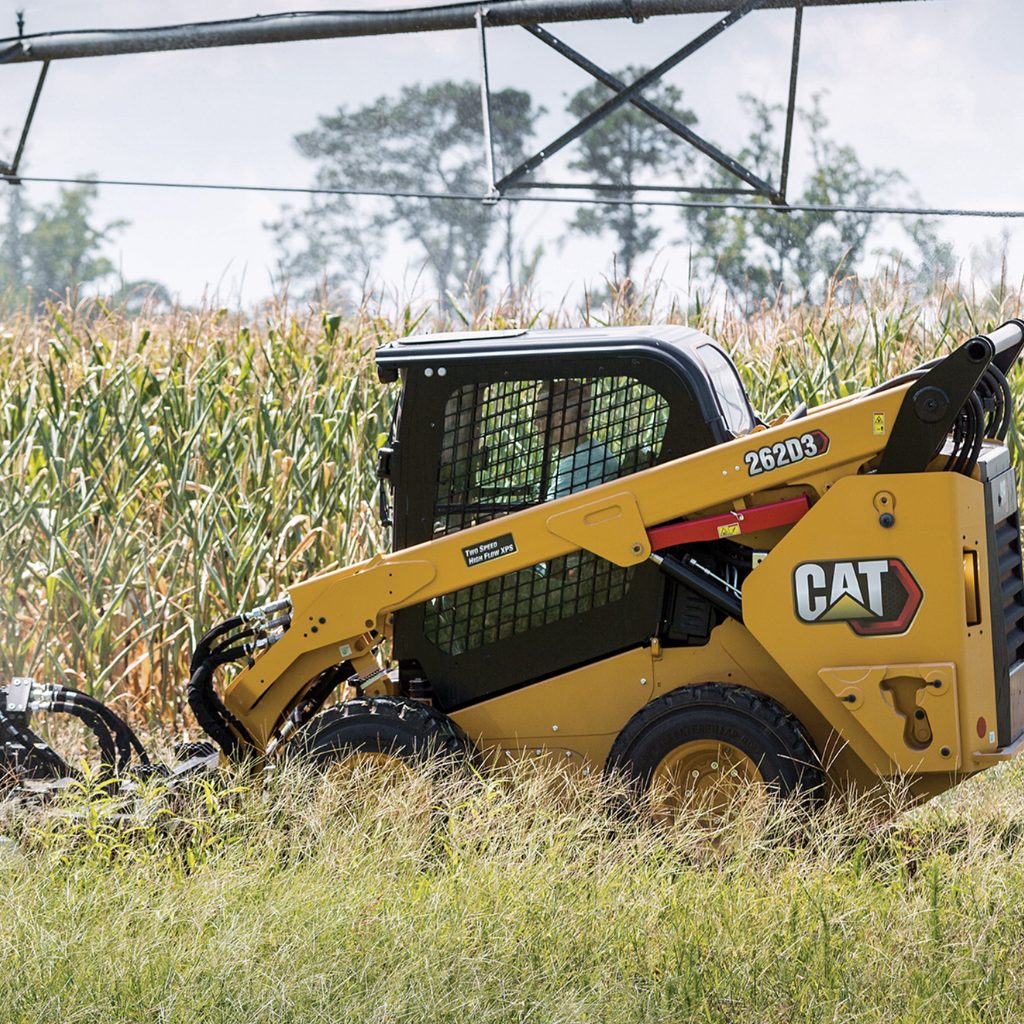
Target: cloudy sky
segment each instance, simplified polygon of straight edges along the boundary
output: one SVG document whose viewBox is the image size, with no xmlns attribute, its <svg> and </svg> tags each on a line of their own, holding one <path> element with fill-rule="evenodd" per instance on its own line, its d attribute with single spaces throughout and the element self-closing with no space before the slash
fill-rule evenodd
<svg viewBox="0 0 1024 1024">
<path fill-rule="evenodd" d="M 454 32 L 229 48 L 58 62 L 52 66 L 26 155 L 25 174 L 71 177 L 86 172 L 105 177 L 299 186 L 311 183 L 312 169 L 293 147 L 292 136 L 340 105 L 357 106 L 413 82 L 477 77 L 476 43 L 472 32 Z M 800 101 L 823 90 L 834 137 L 853 146 L 867 165 L 899 168 L 929 205 L 1024 209 L 1024 131 L 1019 98 L 1024 88 L 1018 41 L 1024 37 L 1024 4 L 1019 0 L 916 0 L 805 12 Z M 275 254 L 264 223 L 275 218 L 285 198 L 274 194 L 178 192 L 108 187 L 101 191 L 99 216 L 130 220 L 113 253 L 127 277 L 161 279 L 186 302 L 215 291 L 223 301 L 253 301 L 268 293 Z M 779 103 L 785 99 L 793 13 L 772 11 L 752 14 L 670 74 L 707 135 L 725 148 L 739 146 L 746 126 L 738 96 L 748 92 Z M 15 34 L 15 10 L 25 9 L 26 31 L 154 24 L 344 6 L 341 1 L 288 4 L 273 0 L 0 0 L 0 37 Z M 590 79 L 518 28 L 491 31 L 492 87 L 526 87 L 550 111 L 538 129 L 538 141 L 557 135 L 567 124 L 564 99 Z M 605 67 L 656 63 L 715 19 L 697 15 L 649 20 L 643 25 L 611 21 L 553 26 L 555 33 Z M 580 239 L 558 242 L 565 218 L 560 210 L 534 206 L 523 210 L 521 228 L 546 247 L 541 276 L 548 299 L 600 278 L 610 267 L 611 244 Z M 30 97 L 37 65 L 1 66 L 0 145 L 8 156 Z M 1010 227 L 1012 267 L 1024 262 L 1013 221 L 967 219 L 944 222 L 943 231 L 964 257 Z M 656 269 L 673 289 L 686 287 L 686 259 L 676 220 L 667 214 Z M 378 271 L 400 287 L 416 278 L 416 255 L 395 241 Z M 33 203 L 52 197 L 46 185 L 25 185 Z M 794 173 L 799 187 L 802 140 L 797 134 Z"/>
</svg>

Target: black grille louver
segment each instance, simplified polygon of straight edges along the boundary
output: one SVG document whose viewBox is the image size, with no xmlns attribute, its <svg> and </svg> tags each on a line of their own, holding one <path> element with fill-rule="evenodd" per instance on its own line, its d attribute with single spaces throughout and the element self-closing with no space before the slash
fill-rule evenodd
<svg viewBox="0 0 1024 1024">
<path fill-rule="evenodd" d="M 1007 747 L 1024 732 L 1024 622 L 1024 572 L 1015 474 L 1006 461 L 986 480 L 985 495 L 993 664 L 999 746 Z"/>
<path fill-rule="evenodd" d="M 1015 512 L 996 526 L 995 535 L 999 573 L 999 586 L 1002 602 L 1006 648 L 1006 658 L 1008 668 L 1024 658 L 1024 573 L 1021 550 L 1019 513 Z"/>
</svg>

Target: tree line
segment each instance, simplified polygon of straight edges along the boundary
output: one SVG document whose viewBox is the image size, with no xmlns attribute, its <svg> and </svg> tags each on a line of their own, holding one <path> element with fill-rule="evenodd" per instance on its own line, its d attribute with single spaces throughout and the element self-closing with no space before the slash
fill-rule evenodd
<svg viewBox="0 0 1024 1024">
<path fill-rule="evenodd" d="M 382 194 L 370 199 L 337 194 L 314 194 L 303 208 L 283 207 L 278 220 L 266 225 L 273 237 L 280 281 L 313 291 L 327 282 L 331 294 L 359 288 L 396 234 L 418 251 L 442 305 L 470 284 L 517 288 L 532 279 L 543 253 L 542 243 L 524 237 L 521 204 L 417 198 L 418 194 L 454 193 L 481 197 L 487 191 L 482 148 L 483 120 L 477 83 L 443 81 L 403 87 L 397 95 L 321 116 L 314 127 L 295 136 L 297 148 L 314 166 L 315 186 L 325 189 L 368 189 Z M 593 203 L 578 203 L 567 222 L 567 233 L 601 239 L 610 247 L 613 279 L 628 284 L 661 248 L 683 253 L 701 279 L 717 280 L 735 297 L 753 303 L 785 292 L 815 300 L 838 269 L 853 271 L 880 243 L 875 218 L 866 213 L 778 212 L 769 209 L 682 206 L 669 215 L 634 202 L 643 198 L 642 185 L 684 183 L 713 191 L 735 187 L 738 181 L 632 105 L 625 104 L 574 141 L 568 165 L 576 180 L 596 186 Z M 94 223 L 95 185 L 62 189 L 55 201 L 33 208 L 19 187 L 7 187 L 7 217 L 0 226 L 0 295 L 19 302 L 31 294 L 37 303 L 76 287 L 105 283 L 120 300 L 150 296 L 167 303 L 167 290 L 153 281 L 125 281 L 103 251 L 127 222 Z M 832 140 L 820 96 L 798 114 L 805 143 L 803 186 L 788 198 L 796 205 L 873 205 L 915 198 L 904 176 L 892 168 L 866 166 L 853 149 Z M 491 94 L 492 139 L 498 177 L 522 161 L 534 143 L 539 121 L 548 112 L 525 90 L 507 88 Z M 905 278 L 926 285 L 955 273 L 954 249 L 939 238 L 932 219 L 908 220 L 887 256 L 899 263 Z M 746 95 L 748 131 L 736 158 L 766 181 L 778 178 L 784 109 Z M 676 86 L 660 82 L 645 90 L 645 97 L 689 127 L 699 123 Z M 596 82 L 568 97 L 566 114 L 580 119 L 610 96 L 608 88 Z M 632 81 L 643 70 L 628 66 L 617 77 Z"/>
<path fill-rule="evenodd" d="M 410 193 L 486 193 L 482 147 L 483 118 L 478 85 L 470 81 L 406 86 L 393 98 L 383 97 L 357 109 L 340 108 L 294 139 L 301 154 L 315 165 L 315 184 L 322 188 L 371 188 L 397 194 L 368 202 L 341 195 L 316 196 L 304 209 L 285 208 L 279 220 L 270 225 L 280 256 L 280 274 L 287 281 L 361 281 L 394 230 L 418 248 L 442 301 L 470 281 L 499 281 L 513 288 L 529 279 L 543 251 L 517 238 L 518 204 L 504 201 L 496 205 L 411 197 Z M 616 279 L 628 282 L 661 246 L 683 247 L 701 277 L 718 279 L 732 295 L 757 302 L 787 290 L 809 300 L 818 297 L 837 270 L 853 271 L 871 250 L 877 220 L 868 213 L 778 212 L 771 210 L 685 207 L 676 211 L 675 229 L 653 208 L 632 204 L 643 197 L 641 185 L 682 182 L 705 189 L 732 189 L 738 181 L 635 107 L 624 104 L 574 142 L 569 166 L 580 182 L 600 185 L 593 198 L 626 202 L 579 204 L 568 223 L 569 233 L 601 238 L 611 246 Z M 806 145 L 804 183 L 789 199 L 794 205 L 853 205 L 891 204 L 916 198 L 903 175 L 892 168 L 867 166 L 852 148 L 833 141 L 819 95 L 798 115 Z M 527 156 L 544 110 L 525 90 L 506 89 L 491 93 L 492 134 L 499 177 Z M 902 225 L 903 236 L 887 253 L 907 279 L 926 285 L 954 274 L 954 248 L 939 238 L 934 220 L 919 217 Z M 750 129 L 736 159 L 766 180 L 778 179 L 784 109 L 749 95 L 743 99 Z M 661 82 L 644 90 L 645 97 L 690 127 L 699 122 L 676 86 Z M 565 110 L 576 120 L 610 97 L 608 88 L 596 82 L 569 97 Z M 617 75 L 631 81 L 644 71 L 630 66 Z"/>
<path fill-rule="evenodd" d="M 31 301 L 38 305 L 85 286 L 104 284 L 112 301 L 134 309 L 147 300 L 169 305 L 171 296 L 162 284 L 149 280 L 126 280 L 103 250 L 129 223 L 123 219 L 101 224 L 95 223 L 96 185 L 87 184 L 60 189 L 55 201 L 38 205 L 30 205 L 21 186 L 5 186 L 6 216 L 0 223 L 0 305 L 19 306 Z"/>
</svg>

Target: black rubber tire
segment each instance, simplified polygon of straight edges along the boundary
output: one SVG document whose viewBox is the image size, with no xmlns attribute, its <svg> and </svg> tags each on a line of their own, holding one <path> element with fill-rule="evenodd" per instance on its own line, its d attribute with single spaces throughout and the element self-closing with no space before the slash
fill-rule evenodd
<svg viewBox="0 0 1024 1024">
<path fill-rule="evenodd" d="M 623 774 L 637 793 L 647 792 L 655 769 L 670 752 L 684 743 L 699 740 L 713 740 L 734 745 L 753 761 L 770 791 L 781 797 L 800 795 L 814 801 L 824 794 L 824 778 L 819 759 L 798 720 L 775 700 L 741 686 L 716 683 L 706 683 L 680 688 L 650 702 L 632 717 L 619 735 L 608 756 L 607 769 Z"/>
<path fill-rule="evenodd" d="M 423 764 L 433 758 L 450 759 L 456 763 L 469 763 L 472 758 L 472 747 L 463 732 L 442 712 L 422 702 L 396 697 L 355 698 L 323 711 L 313 719 L 296 740 L 297 754 L 321 768 L 342 760 L 349 753 L 360 752 L 387 754 Z"/>
</svg>

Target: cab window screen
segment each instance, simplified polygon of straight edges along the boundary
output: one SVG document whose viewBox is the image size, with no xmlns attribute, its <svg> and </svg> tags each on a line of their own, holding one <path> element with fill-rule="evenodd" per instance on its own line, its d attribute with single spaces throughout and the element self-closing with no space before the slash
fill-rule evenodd
<svg viewBox="0 0 1024 1024">
<path fill-rule="evenodd" d="M 453 391 L 446 405 L 435 512 L 435 535 L 446 534 L 637 472 L 654 464 L 660 456 L 668 421 L 668 403 L 656 390 L 629 377 L 532 380 L 463 386 Z M 448 654 L 457 655 L 620 600 L 626 595 L 633 572 L 581 551 L 436 598 L 425 606 L 424 626 L 426 637 Z"/>
<path fill-rule="evenodd" d="M 454 390 L 446 402 L 435 508 L 435 535 L 444 535 L 547 500 L 561 497 L 644 469 L 658 460 L 668 420 L 668 403 L 657 391 L 629 377 L 602 378 L 530 380 L 467 385 Z"/>
</svg>

